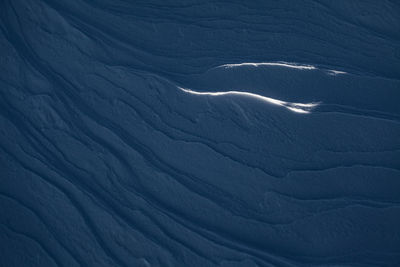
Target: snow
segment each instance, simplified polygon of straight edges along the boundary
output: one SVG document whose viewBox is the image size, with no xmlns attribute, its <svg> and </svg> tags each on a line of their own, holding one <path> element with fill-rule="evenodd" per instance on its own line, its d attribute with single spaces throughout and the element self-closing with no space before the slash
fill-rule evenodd
<svg viewBox="0 0 400 267">
<path fill-rule="evenodd" d="M 221 96 L 226 95 L 230 95 L 245 96 L 253 98 L 270 103 L 276 105 L 285 107 L 290 110 L 299 113 L 309 113 L 311 109 L 317 106 L 319 104 L 315 103 L 293 103 L 275 99 L 247 92 L 234 91 L 218 92 L 199 92 L 179 87 L 177 87 L 181 90 L 187 93 L 198 95 Z"/>
<path fill-rule="evenodd" d="M 247 66 L 251 66 L 255 67 L 262 66 L 275 66 L 289 68 L 304 70 L 312 70 L 316 69 L 316 67 L 311 65 L 303 65 L 294 63 L 282 62 L 263 62 L 259 63 L 246 63 L 230 64 L 226 64 L 218 66 L 219 67 L 224 67 L 229 68 Z"/>
<path fill-rule="evenodd" d="M 397 266 L 400 261 L 400 109 L 399 4 L 395 1 L 321 1 L 201 1 L 12 0 L 0 2 L 0 266 L 375 266 Z"/>
</svg>

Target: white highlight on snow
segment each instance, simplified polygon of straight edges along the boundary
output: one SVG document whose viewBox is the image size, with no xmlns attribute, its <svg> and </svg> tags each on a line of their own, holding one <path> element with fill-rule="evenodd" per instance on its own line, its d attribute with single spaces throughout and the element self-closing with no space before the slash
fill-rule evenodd
<svg viewBox="0 0 400 267">
<path fill-rule="evenodd" d="M 310 113 L 311 110 L 316 107 L 320 103 L 296 103 L 284 101 L 267 97 L 252 93 L 246 92 L 236 91 L 214 92 L 200 92 L 187 89 L 181 87 L 177 87 L 181 90 L 187 93 L 198 95 L 220 96 L 227 95 L 232 95 L 245 96 L 255 98 L 259 100 L 267 102 L 275 105 L 282 106 L 294 112 L 299 113 Z"/>
<path fill-rule="evenodd" d="M 347 72 L 334 70 L 329 70 L 327 71 L 329 75 L 331 75 L 335 76 L 341 74 L 347 74 Z"/>
<path fill-rule="evenodd" d="M 324 72 L 324 69 L 320 69 L 312 65 L 306 65 L 294 63 L 285 62 L 281 61 L 282 62 L 270 62 L 250 63 L 251 62 L 232 64 L 226 64 L 215 67 L 218 68 L 233 68 L 247 66 L 255 67 L 264 66 L 271 66 L 289 68 L 301 70 L 323 70 Z M 332 75 L 335 76 L 341 74 L 347 74 L 347 72 L 335 70 L 331 70 L 327 69 L 329 70 L 325 70 L 328 75 Z"/>
<path fill-rule="evenodd" d="M 218 66 L 217 68 L 221 67 L 228 68 L 238 67 L 245 66 L 251 66 L 255 67 L 264 66 L 274 66 L 290 68 L 304 70 L 311 70 L 318 69 L 314 66 L 310 65 L 303 65 L 294 63 L 284 62 L 261 62 L 259 63 L 246 63 L 230 64 L 226 64 Z"/>
</svg>

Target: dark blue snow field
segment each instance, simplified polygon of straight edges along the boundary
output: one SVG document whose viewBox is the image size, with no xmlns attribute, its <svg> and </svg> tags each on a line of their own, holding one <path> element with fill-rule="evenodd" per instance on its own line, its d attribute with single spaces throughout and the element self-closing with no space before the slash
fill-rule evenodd
<svg viewBox="0 0 400 267">
<path fill-rule="evenodd" d="M 400 1 L 380 0 L 280 0 L 247 1 L 177 0 L 0 0 L 0 267 L 95 266 L 245 267 L 268 266 L 400 266 Z"/>
</svg>

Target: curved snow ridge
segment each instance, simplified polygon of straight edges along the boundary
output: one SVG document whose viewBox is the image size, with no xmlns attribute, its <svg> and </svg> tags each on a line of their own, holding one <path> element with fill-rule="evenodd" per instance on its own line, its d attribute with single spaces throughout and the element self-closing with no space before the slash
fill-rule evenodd
<svg viewBox="0 0 400 267">
<path fill-rule="evenodd" d="M 330 75 L 337 76 L 335 75 L 347 74 L 347 72 L 335 70 L 327 70 L 327 73 Z"/>
<path fill-rule="evenodd" d="M 247 66 L 255 67 L 264 66 L 272 66 L 288 68 L 296 69 L 301 70 L 323 70 L 325 69 L 320 69 L 312 65 L 310 65 L 294 63 L 280 61 L 278 62 L 264 62 L 254 63 L 250 62 L 231 64 L 226 64 L 220 65 L 214 68 L 233 68 Z M 330 75 L 348 74 L 347 73 L 347 72 L 335 70 L 333 70 L 327 69 L 329 70 L 324 70 Z"/>
<path fill-rule="evenodd" d="M 276 99 L 248 92 L 236 91 L 213 92 L 201 92 L 183 88 L 181 87 L 177 87 L 181 90 L 187 93 L 198 95 L 220 96 L 227 95 L 234 95 L 251 97 L 272 104 L 284 107 L 291 111 L 298 113 L 310 113 L 311 110 L 320 104 L 319 102 L 315 103 L 316 102 L 310 103 L 301 103 L 289 102 Z"/>
<path fill-rule="evenodd" d="M 251 66 L 255 67 L 264 66 L 274 66 L 290 68 L 298 69 L 303 70 L 312 70 L 317 69 L 315 66 L 311 65 L 304 65 L 295 63 L 283 62 L 267 62 L 253 63 L 245 62 L 247 63 L 227 64 L 222 65 L 215 67 L 218 68 L 230 68 L 246 66 Z"/>
</svg>

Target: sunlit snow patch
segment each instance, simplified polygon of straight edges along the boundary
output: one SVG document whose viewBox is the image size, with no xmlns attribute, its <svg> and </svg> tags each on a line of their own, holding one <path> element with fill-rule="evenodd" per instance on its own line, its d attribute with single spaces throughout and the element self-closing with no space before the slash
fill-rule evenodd
<svg viewBox="0 0 400 267">
<path fill-rule="evenodd" d="M 246 92 L 235 91 L 215 92 L 200 92 L 187 89 L 181 87 L 177 87 L 181 90 L 187 93 L 198 95 L 220 96 L 227 95 L 232 95 L 245 96 L 255 98 L 275 105 L 282 106 L 294 112 L 299 113 L 310 113 L 311 110 L 316 107 L 319 103 L 296 103 L 284 101 L 267 97 L 252 93 Z"/>
<path fill-rule="evenodd" d="M 226 64 L 218 66 L 217 68 L 221 67 L 226 68 L 231 68 L 245 66 L 251 66 L 255 67 L 264 66 L 274 66 L 290 68 L 304 70 L 312 70 L 316 69 L 316 67 L 311 65 L 303 65 L 294 63 L 282 62 L 261 62 L 259 63 L 246 63 L 230 64 Z"/>
<path fill-rule="evenodd" d="M 284 62 L 280 61 L 282 62 L 265 62 L 253 63 L 249 62 L 232 64 L 226 64 L 215 67 L 216 68 L 233 68 L 249 66 L 253 67 L 268 66 L 279 67 L 295 69 L 302 70 L 323 70 L 325 69 L 320 69 L 312 65 L 307 65 L 295 63 Z M 332 75 L 347 74 L 347 73 L 343 71 L 333 70 L 325 70 L 328 75 Z"/>
<path fill-rule="evenodd" d="M 326 72 L 330 75 L 337 76 L 335 75 L 347 74 L 347 72 L 334 70 L 329 70 Z"/>
</svg>

